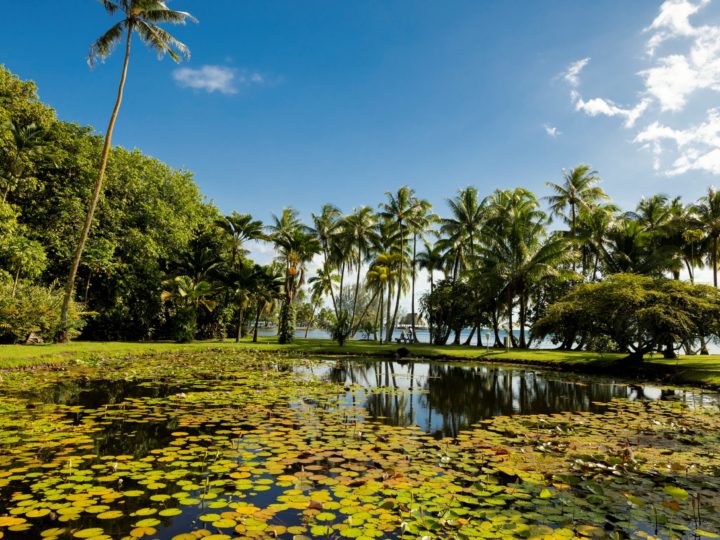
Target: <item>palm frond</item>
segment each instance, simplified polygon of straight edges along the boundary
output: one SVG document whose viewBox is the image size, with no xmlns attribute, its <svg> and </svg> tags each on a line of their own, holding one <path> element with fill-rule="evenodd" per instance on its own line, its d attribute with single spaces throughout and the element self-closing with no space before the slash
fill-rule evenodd
<svg viewBox="0 0 720 540">
<path fill-rule="evenodd" d="M 157 52 L 159 58 L 166 54 L 172 58 L 175 62 L 180 62 L 183 55 L 188 60 L 190 57 L 190 52 L 187 46 L 176 39 L 169 33 L 155 24 L 149 23 L 143 20 L 136 20 L 136 28 L 141 38 L 146 45 Z"/>
<path fill-rule="evenodd" d="M 91 68 L 95 67 L 98 60 L 102 61 L 110 55 L 122 37 L 127 24 L 127 20 L 123 20 L 114 25 L 91 45 L 87 61 Z"/>
</svg>

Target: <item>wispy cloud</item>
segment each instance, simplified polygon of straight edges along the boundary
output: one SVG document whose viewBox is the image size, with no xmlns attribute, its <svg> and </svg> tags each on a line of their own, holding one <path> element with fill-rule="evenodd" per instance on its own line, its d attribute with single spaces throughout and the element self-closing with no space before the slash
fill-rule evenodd
<svg viewBox="0 0 720 540">
<path fill-rule="evenodd" d="M 549 125 L 550 124 L 544 124 L 543 126 L 545 131 L 547 135 L 553 138 L 555 138 L 561 134 L 562 132 L 559 131 L 557 127 Z"/>
<path fill-rule="evenodd" d="M 665 0 L 651 24 L 643 30 L 650 35 L 645 45 L 649 66 L 637 73 L 644 83 L 637 104 L 631 107 L 624 107 L 607 98 L 597 97 L 585 100 L 580 92 L 580 72 L 588 65 L 589 57 L 572 63 L 562 75 L 570 87 L 570 97 L 575 109 L 591 116 L 623 117 L 625 127 L 632 128 L 642 119 L 646 119 L 646 125 L 639 128 L 634 138 L 634 142 L 651 151 L 654 157 L 654 168 L 667 175 L 675 175 L 694 170 L 720 174 L 720 109 L 714 108 L 707 109 L 705 121 L 689 124 L 682 113 L 691 99 L 702 91 L 720 92 L 720 26 L 693 24 L 692 18 L 712 0 Z M 674 113 L 670 118 L 664 113 Z"/>
<path fill-rule="evenodd" d="M 589 62 L 591 58 L 587 57 L 571 63 L 567 70 L 561 75 L 567 83 L 575 89 L 580 84 L 579 76 L 581 72 Z"/>
<path fill-rule="evenodd" d="M 177 68 L 173 73 L 173 78 L 179 86 L 212 93 L 216 92 L 228 95 L 237 94 L 240 88 L 256 85 L 261 85 L 267 83 L 267 77 L 261 73 L 245 70 L 238 70 L 227 66 L 205 65 L 196 69 L 187 67 Z"/>
</svg>

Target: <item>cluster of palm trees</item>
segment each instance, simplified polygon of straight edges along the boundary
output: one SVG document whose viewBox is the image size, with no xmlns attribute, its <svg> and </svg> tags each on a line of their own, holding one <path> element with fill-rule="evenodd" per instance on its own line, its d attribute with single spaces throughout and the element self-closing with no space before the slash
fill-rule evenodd
<svg viewBox="0 0 720 540">
<path fill-rule="evenodd" d="M 633 212 L 621 212 L 599 186 L 600 177 L 585 164 L 564 172 L 562 182 L 547 184 L 553 193 L 546 198 L 548 211 L 543 210 L 540 198 L 524 188 L 497 190 L 482 200 L 474 187 L 464 188 L 448 202 L 450 216 L 442 218 L 433 213 L 429 202 L 418 197 L 407 186 L 387 195 L 377 211 L 365 206 L 344 215 L 333 205 L 325 205 L 318 214 L 312 214 L 312 226 L 301 225 L 294 211 L 286 209 L 271 228 L 274 241 L 286 269 L 285 305 L 291 306 L 296 289 L 304 283 L 305 265 L 319 252 L 322 263 L 316 275 L 309 279 L 313 304 L 328 298 L 334 311 L 339 329 L 345 337 L 355 334 L 361 324 L 370 322 L 379 341 L 392 341 L 403 294 L 410 295 L 410 320 L 414 327 L 418 319 L 415 286 L 418 270 L 428 272 L 431 295 L 439 274 L 443 282 L 467 284 L 472 298 L 468 342 L 485 327 L 493 329 L 495 346 L 502 346 L 502 330 L 515 329 L 507 333 L 511 346 L 526 347 L 532 343 L 528 328 L 548 304 L 580 282 L 598 280 L 612 273 L 627 272 L 678 278 L 684 269 L 693 281 L 696 269 L 708 265 L 717 287 L 718 241 L 720 237 L 720 195 L 713 187 L 697 202 L 687 205 L 661 194 L 641 200 Z M 280 310 L 281 341 L 292 339 L 281 330 L 288 325 L 288 314 Z M 433 333 L 433 317 L 428 318 L 432 340 L 443 343 L 448 337 Z M 553 220 L 561 223 L 551 230 Z"/>
<path fill-rule="evenodd" d="M 256 324 L 261 314 L 278 306 L 278 333 L 281 344 L 293 341 L 296 307 L 303 298 L 309 298 L 314 313 L 327 302 L 334 314 L 329 329 L 341 343 L 367 326 L 377 341 L 392 342 L 404 294 L 410 297 L 410 321 L 414 331 L 419 312 L 415 285 L 419 271 L 428 272 L 430 291 L 424 295 L 422 304 L 427 307 L 439 282 L 464 296 L 469 344 L 475 334 L 480 345 L 482 328 L 493 330 L 494 346 L 503 346 L 503 329 L 513 347 L 530 347 L 532 340 L 529 329 L 547 306 L 581 282 L 599 280 L 612 273 L 627 272 L 678 278 L 684 269 L 693 281 L 697 267 L 709 266 L 717 287 L 718 240 L 720 236 L 720 195 L 714 188 L 692 205 L 660 195 L 641 200 L 634 211 L 621 212 L 599 186 L 600 177 L 585 164 L 566 171 L 560 183 L 547 183 L 553 193 L 546 198 L 548 211 L 543 210 L 541 199 L 527 189 L 499 189 L 482 199 L 475 187 L 464 188 L 448 201 L 449 217 L 440 218 L 428 203 L 407 186 L 386 194 L 386 200 L 375 209 L 364 206 L 345 214 L 329 203 L 311 217 L 311 225 L 302 223 L 297 211 L 288 207 L 267 226 L 249 216 L 235 213 L 217 222 L 226 239 L 226 269 L 218 289 L 236 307 L 237 340 L 247 328 L 246 311 L 252 305 Z M 244 245 L 249 240 L 271 242 L 278 254 L 274 263 L 264 267 L 248 262 Z M 424 309 L 433 343 L 447 343 L 450 332 L 434 330 L 433 309 Z M 308 265 L 314 261 L 318 266 L 315 275 L 308 276 Z M 453 343 L 460 343 L 460 329 L 456 328 Z M 195 284 L 204 280 L 202 275 L 194 274 Z"/>
</svg>

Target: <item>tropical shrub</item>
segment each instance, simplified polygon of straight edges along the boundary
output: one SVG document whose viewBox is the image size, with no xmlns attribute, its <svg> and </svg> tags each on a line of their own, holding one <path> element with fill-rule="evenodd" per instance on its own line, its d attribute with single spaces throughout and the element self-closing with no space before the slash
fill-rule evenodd
<svg viewBox="0 0 720 540">
<path fill-rule="evenodd" d="M 569 328 L 574 332 L 577 342 L 616 343 L 618 351 L 627 352 L 630 358 L 641 360 L 646 353 L 663 350 L 666 357 L 675 357 L 675 350 L 686 344 L 708 337 L 717 337 L 720 333 L 720 290 L 704 285 L 694 285 L 683 281 L 630 274 L 611 275 L 606 281 L 580 285 L 548 308 L 546 315 L 537 322 L 533 328 L 534 336 L 541 339 L 546 337 L 565 339 Z"/>
<path fill-rule="evenodd" d="M 63 291 L 53 286 L 48 287 L 29 284 L 23 281 L 19 282 L 16 287 L 13 281 L 6 278 L 0 280 L 0 343 L 23 343 L 33 334 L 39 335 L 43 341 L 54 341 L 59 334 L 62 327 L 60 323 L 60 313 L 63 297 Z M 80 316 L 76 305 L 72 303 L 69 317 L 71 336 L 77 336 L 84 323 Z"/>
</svg>

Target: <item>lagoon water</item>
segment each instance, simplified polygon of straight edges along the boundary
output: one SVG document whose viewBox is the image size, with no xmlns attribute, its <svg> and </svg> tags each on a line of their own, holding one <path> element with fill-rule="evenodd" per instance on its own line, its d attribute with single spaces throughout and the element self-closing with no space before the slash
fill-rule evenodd
<svg viewBox="0 0 720 540">
<path fill-rule="evenodd" d="M 351 523 L 370 538 L 402 538 L 399 522 L 412 497 L 434 497 L 440 489 L 451 489 L 448 494 L 468 491 L 466 509 L 484 520 L 485 509 L 512 504 L 519 489 L 529 498 L 522 508 L 546 508 L 535 483 L 507 485 L 507 473 L 493 468 L 513 450 L 517 434 L 532 429 L 551 443 L 579 421 L 589 433 L 602 433 L 608 421 L 624 425 L 638 416 L 643 427 L 656 417 L 665 431 L 686 422 L 691 410 L 717 409 L 717 395 L 525 368 L 474 363 L 411 362 L 356 358 L 291 358 L 277 353 L 210 353 L 172 354 L 123 359 L 95 360 L 65 369 L 4 372 L 0 383 L 0 527 L 5 540 L 14 539 L 151 538 L 191 540 L 188 531 L 225 540 L 238 532 L 241 538 L 357 537 L 334 534 Z M 605 524 L 624 535 L 630 526 L 652 532 L 649 517 L 637 514 L 629 524 Z M 552 529 L 558 525 L 537 512 L 527 514 L 528 523 Z M 598 509 L 586 522 L 602 524 L 608 510 Z M 447 461 L 449 453 L 468 453 L 458 462 Z M 588 492 L 579 489 L 574 495 L 581 502 Z M 466 482 L 468 471 L 483 481 Z M 341 509 L 364 518 L 354 522 Z M 505 498 L 490 498 L 490 494 L 508 491 Z M 682 424 L 682 437 L 693 436 Z M 521 516 L 510 506 L 508 516 Z M 274 531 L 263 535 L 244 533 Z"/>
</svg>

